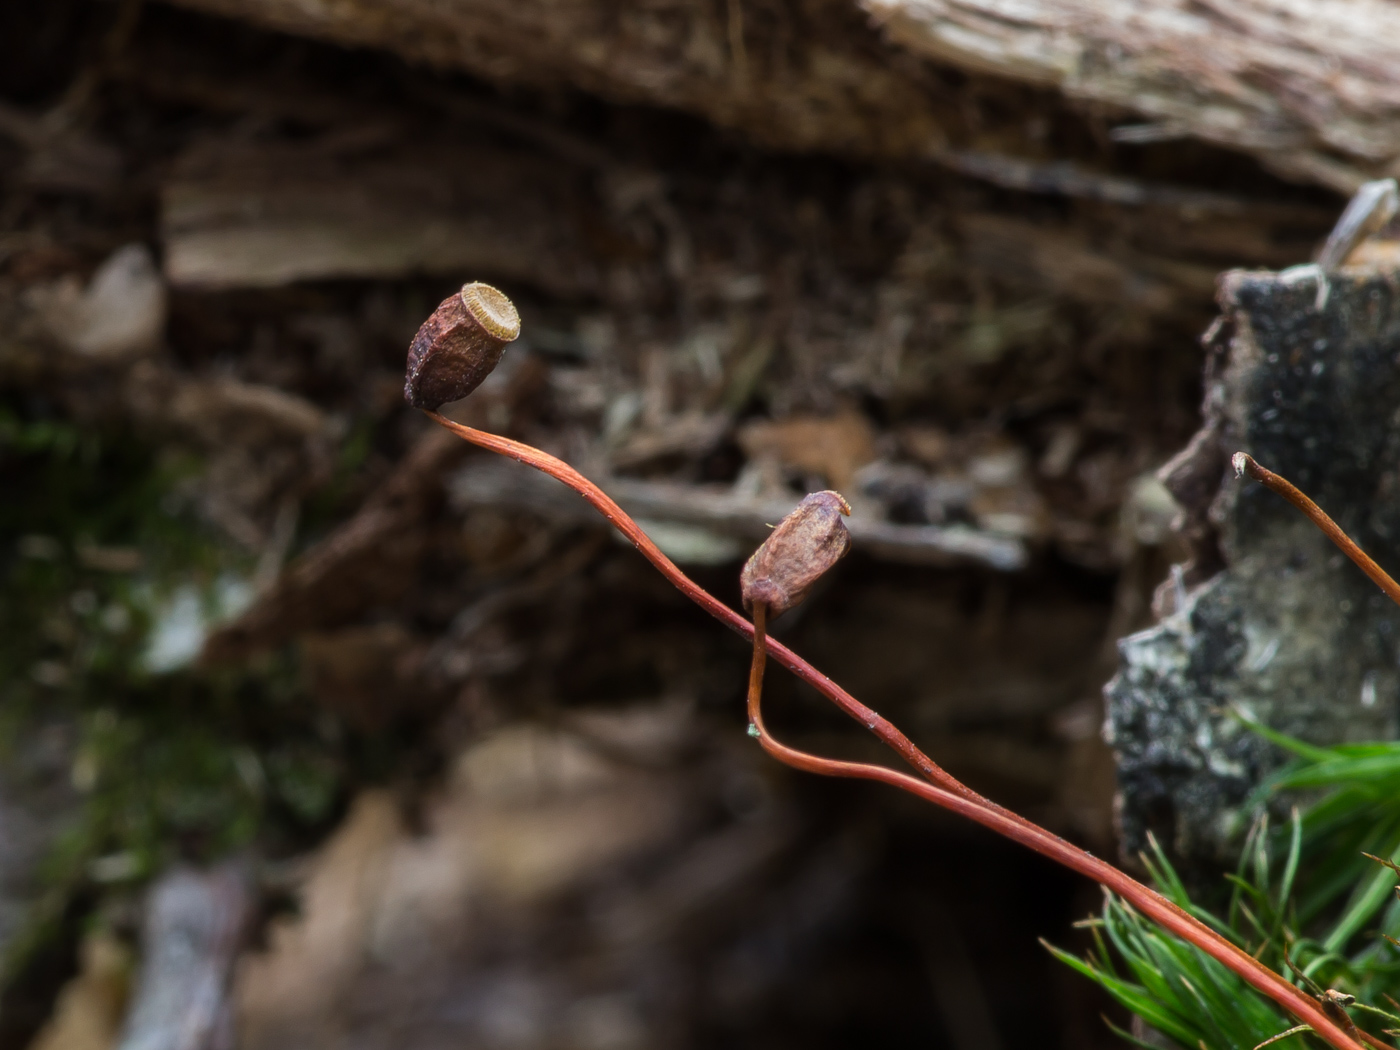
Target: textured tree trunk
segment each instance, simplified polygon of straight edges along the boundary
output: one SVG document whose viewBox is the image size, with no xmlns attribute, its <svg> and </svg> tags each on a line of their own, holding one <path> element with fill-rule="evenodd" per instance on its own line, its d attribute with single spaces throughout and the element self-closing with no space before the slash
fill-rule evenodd
<svg viewBox="0 0 1400 1050">
<path fill-rule="evenodd" d="M 847 0 L 670 0 L 642 5 L 593 0 L 449 0 L 381 0 L 352 4 L 282 0 L 195 0 L 185 6 L 340 43 L 391 50 L 411 60 L 469 72 L 496 83 L 548 88 L 570 86 L 613 101 L 675 108 L 742 132 L 768 146 L 866 154 L 914 155 L 942 141 L 955 108 L 926 87 L 917 63 L 893 59 L 858 8 Z"/>
<path fill-rule="evenodd" d="M 1013 7 L 986 0 L 674 0 L 640 6 L 592 0 L 457 1 L 383 0 L 353 4 L 288 0 L 177 0 L 183 5 L 342 43 L 391 50 L 412 60 L 467 71 L 497 83 L 545 87 L 570 86 L 619 102 L 664 106 L 690 112 L 771 147 L 933 159 L 963 166 L 977 129 L 951 100 L 945 71 L 910 60 L 911 56 L 1056 92 L 1118 116 L 1121 141 L 1145 142 L 1188 137 L 1249 153 L 1282 175 L 1348 192 L 1370 176 L 1392 173 L 1400 156 L 1400 11 L 1376 0 L 1329 0 L 1306 4 L 1261 0 L 1227 5 L 1171 0 L 1033 0 Z"/>
<path fill-rule="evenodd" d="M 1245 729 L 1231 708 L 1316 743 L 1392 738 L 1398 730 L 1400 611 L 1301 514 L 1266 488 L 1233 477 L 1228 458 L 1239 449 L 1298 484 L 1390 572 L 1400 567 L 1395 551 L 1400 531 L 1400 438 L 1393 413 L 1400 391 L 1395 361 L 1400 348 L 1400 311 L 1394 260 L 1375 246 L 1371 259 L 1326 277 L 1316 265 L 1275 272 L 1232 272 L 1221 280 L 1222 315 L 1209 337 L 1204 429 L 1162 473 L 1184 509 L 1180 527 L 1195 549 L 1193 562 L 1159 591 L 1158 606 L 1167 614 L 1157 626 L 1122 640 L 1120 673 L 1107 688 L 1109 733 L 1119 764 L 1123 850 L 1133 856 L 1151 831 L 1183 856 L 1200 861 L 1223 860 L 1240 825 L 1233 812 L 1277 758 L 1276 749 Z"/>
<path fill-rule="evenodd" d="M 1370 176 L 1395 174 L 1400 152 L 1400 9 L 1376 0 L 1251 0 L 1229 3 L 1174 0 L 1034 0 L 1012 5 L 990 0 L 862 0 L 893 40 L 930 59 L 1057 89 L 1073 100 L 1117 108 L 1149 122 L 1116 129 L 1122 142 L 1191 137 L 1249 152 L 1281 175 L 1350 191 Z"/>
</svg>

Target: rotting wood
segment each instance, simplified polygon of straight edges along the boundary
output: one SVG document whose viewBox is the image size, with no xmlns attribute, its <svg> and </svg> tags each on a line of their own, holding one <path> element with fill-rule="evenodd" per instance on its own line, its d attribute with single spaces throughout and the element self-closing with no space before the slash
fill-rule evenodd
<svg viewBox="0 0 1400 1050">
<path fill-rule="evenodd" d="M 350 4 L 280 0 L 181 0 L 188 7 L 354 46 L 382 48 L 437 67 L 467 70 L 492 82 L 547 88 L 570 86 L 616 102 L 663 106 L 695 114 L 719 126 L 741 131 L 765 145 L 791 149 L 911 156 L 947 140 L 948 128 L 961 123 L 954 104 L 925 88 L 920 70 L 891 61 L 858 9 L 846 0 L 747 0 L 725 4 L 672 0 L 640 6 L 592 2 L 561 4 L 540 0 L 436 3 L 419 0 L 395 0 Z"/>
<path fill-rule="evenodd" d="M 444 137 L 415 144 L 392 132 L 356 142 L 314 141 L 309 144 L 208 145 L 184 155 L 162 189 L 161 224 L 167 278 L 177 287 L 202 288 L 275 287 L 306 279 L 402 277 L 420 273 L 490 272 L 568 297 L 597 292 L 602 279 L 586 250 L 579 222 L 557 221 L 571 212 L 567 183 L 559 179 L 547 158 L 480 144 L 470 148 L 449 145 Z"/>
<path fill-rule="evenodd" d="M 1392 737 L 1397 730 L 1396 619 L 1392 604 L 1296 510 L 1262 487 L 1238 480 L 1226 464 L 1238 450 L 1297 481 L 1365 550 L 1393 570 L 1400 515 L 1394 483 L 1400 450 L 1394 425 L 1400 321 L 1394 258 L 1381 249 L 1329 274 L 1316 264 L 1275 272 L 1230 272 L 1221 282 L 1222 319 L 1209 335 L 1203 430 L 1161 473 L 1183 508 L 1178 527 L 1194 554 L 1160 589 L 1157 604 L 1164 617 L 1158 625 L 1122 640 L 1119 674 L 1107 687 L 1107 734 L 1118 757 L 1123 848 L 1130 853 L 1143 847 L 1150 831 L 1190 863 L 1210 867 L 1228 856 L 1239 823 L 1236 809 L 1278 757 L 1270 745 L 1245 729 L 1230 708 L 1317 744 Z"/>
<path fill-rule="evenodd" d="M 625 12 L 604 3 L 427 3 L 422 0 L 382 0 L 353 4 L 283 0 L 179 0 L 187 6 L 342 43 L 382 48 L 431 65 L 467 70 L 493 82 L 548 87 L 564 84 L 620 102 L 665 106 L 692 113 L 772 147 L 942 161 L 967 170 L 968 126 L 941 89 L 940 73 L 907 62 L 899 49 L 979 75 L 991 74 L 1124 114 L 1116 135 L 1126 143 L 1190 137 L 1251 154 L 1287 177 L 1350 192 L 1368 177 L 1390 174 L 1400 155 L 1395 113 L 1400 104 L 1400 15 L 1378 0 L 1332 0 L 1299 6 L 1279 0 L 1258 0 L 1224 9 L 1173 0 L 1098 2 L 1094 0 L 1033 0 L 1009 14 L 990 0 L 806 0 L 712 4 L 675 0 Z M 862 6 L 896 47 L 884 47 L 860 15 Z"/>
<path fill-rule="evenodd" d="M 53 918 L 37 907 L 46 898 L 41 866 L 57 840 L 76 819 L 79 798 L 70 780 L 78 729 L 69 719 L 49 717 L 34 720 L 15 735 L 30 742 L 22 747 L 9 743 L 0 755 L 0 967 L 8 968 L 37 921 Z M 34 668 L 39 673 L 62 674 L 64 669 L 58 666 Z M 13 976 L 0 968 L 0 978 Z"/>
<path fill-rule="evenodd" d="M 1279 174 L 1350 193 L 1369 177 L 1394 174 L 1400 159 L 1400 10 L 1379 0 L 1319 0 L 1301 5 L 1283 0 L 1250 0 L 1226 5 L 1174 0 L 1031 0 L 1008 7 L 990 0 L 861 0 L 892 40 L 929 59 L 1057 89 L 1080 102 L 1117 107 L 1148 123 L 1120 122 L 1118 139 L 1141 142 L 1190 137 L 1250 153 Z"/>
<path fill-rule="evenodd" d="M 345 157 L 332 165 L 308 163 L 320 151 L 264 147 L 240 150 L 242 165 L 214 163 L 212 158 L 182 163 L 163 188 L 161 219 L 165 273 L 172 286 L 196 290 L 278 287 L 299 281 L 354 277 L 395 278 L 421 273 L 492 273 L 498 281 L 518 281 L 567 298 L 605 291 L 603 267 L 586 245 L 587 232 L 577 223 L 578 202 L 561 196 L 562 180 L 537 160 L 525 162 L 507 152 L 481 145 L 474 156 L 462 154 L 447 161 L 421 149 L 400 149 L 368 159 Z M 1130 302 L 1136 309 L 1158 314 L 1180 310 L 1183 299 L 1205 299 L 1213 285 L 1214 270 L 1170 255 L 1193 250 L 1190 232 L 1178 230 L 1163 254 L 1097 244 L 1079 228 L 974 212 L 956 219 L 972 260 L 1009 284 L 1093 304 Z M 617 223 L 606 200 L 593 201 L 592 224 Z M 1223 196 L 1217 203 L 1237 216 L 1246 206 Z M 499 173 L 503 178 L 481 179 L 481 171 Z M 522 184 L 533 187 L 528 197 L 519 191 Z M 632 267 L 619 258 L 612 268 Z"/>
</svg>

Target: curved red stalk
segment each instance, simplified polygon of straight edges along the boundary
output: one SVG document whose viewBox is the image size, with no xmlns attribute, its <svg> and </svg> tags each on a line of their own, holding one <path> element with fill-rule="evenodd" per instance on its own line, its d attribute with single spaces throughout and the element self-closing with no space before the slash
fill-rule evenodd
<svg viewBox="0 0 1400 1050">
<path fill-rule="evenodd" d="M 754 640 L 754 656 L 750 679 L 749 716 L 767 753 L 788 765 L 817 774 L 879 781 L 901 789 L 991 829 L 1094 880 L 1122 896 L 1151 919 L 1206 952 L 1310 1026 L 1337 1050 L 1363 1050 L 1362 1046 L 1326 1015 L 1316 1001 L 1173 903 L 1111 865 L 972 791 L 936 764 L 895 727 L 786 647 L 765 637 L 763 604 L 755 605 L 756 627 L 689 579 L 608 495 L 567 463 L 527 444 L 462 425 L 429 410 L 426 415 L 466 441 L 531 466 L 563 482 L 584 497 L 681 592 L 737 633 Z M 772 738 L 763 727 L 759 702 L 767 651 L 872 732 L 926 777 L 929 783 L 884 767 L 821 758 L 792 749 Z"/>
<path fill-rule="evenodd" d="M 1349 558 L 1396 604 L 1400 606 L 1400 586 L 1335 523 L 1317 504 L 1285 478 L 1260 465 L 1246 453 L 1238 452 L 1232 459 L 1238 475 L 1250 477 L 1287 500 L 1300 511 Z"/>
<path fill-rule="evenodd" d="M 1308 1025 L 1337 1050 L 1360 1050 L 1360 1044 L 1326 1015 L 1317 1001 L 1157 892 L 1131 878 L 1117 868 L 1028 821 L 1000 809 L 989 807 L 902 773 L 879 766 L 824 758 L 794 749 L 773 738 L 763 723 L 760 703 L 765 661 L 765 609 L 761 603 L 754 603 L 755 640 L 748 695 L 748 713 L 761 745 L 771 756 L 794 768 L 820 775 L 871 780 L 891 785 L 978 823 L 1096 881 L 1116 893 L 1161 926 L 1204 951 Z"/>
<path fill-rule="evenodd" d="M 725 625 L 746 638 L 753 638 L 753 625 L 688 578 L 608 495 L 567 463 L 527 444 L 458 424 L 432 411 L 425 413 L 448 430 L 474 444 L 531 466 L 563 482 L 584 497 L 646 557 L 675 587 Z M 775 659 L 827 697 L 848 715 L 866 727 L 928 779 L 960 795 L 986 802 L 931 760 L 891 723 L 856 699 L 825 675 L 775 640 L 769 646 Z"/>
</svg>

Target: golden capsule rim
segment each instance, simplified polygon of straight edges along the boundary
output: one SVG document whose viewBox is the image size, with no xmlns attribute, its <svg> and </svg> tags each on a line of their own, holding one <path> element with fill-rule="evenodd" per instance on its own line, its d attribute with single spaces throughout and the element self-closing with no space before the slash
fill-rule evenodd
<svg viewBox="0 0 1400 1050">
<path fill-rule="evenodd" d="M 475 321 L 492 337 L 502 342 L 512 342 L 519 337 L 521 326 L 519 314 L 511 300 L 497 288 L 481 282 L 472 282 L 463 286 L 459 294 L 464 306 Z"/>
</svg>

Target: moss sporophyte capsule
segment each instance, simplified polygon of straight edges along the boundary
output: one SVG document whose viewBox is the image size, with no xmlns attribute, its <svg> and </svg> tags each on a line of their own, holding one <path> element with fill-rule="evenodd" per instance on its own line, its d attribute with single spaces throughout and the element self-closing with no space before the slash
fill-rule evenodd
<svg viewBox="0 0 1400 1050">
<path fill-rule="evenodd" d="M 756 602 L 764 603 L 770 617 L 775 617 L 805 600 L 814 584 L 849 551 L 851 543 L 843 518 L 851 513 L 845 498 L 829 490 L 807 495 L 780 523 L 744 566 L 741 575 L 741 590 L 745 609 L 751 610 Z"/>
<path fill-rule="evenodd" d="M 520 335 L 520 318 L 511 300 L 494 287 L 474 281 L 462 287 L 460 292 L 443 301 L 417 332 L 409 349 L 404 392 L 405 398 L 414 407 L 436 410 L 442 404 L 465 397 L 478 387 L 498 364 L 506 346 Z"/>
</svg>

